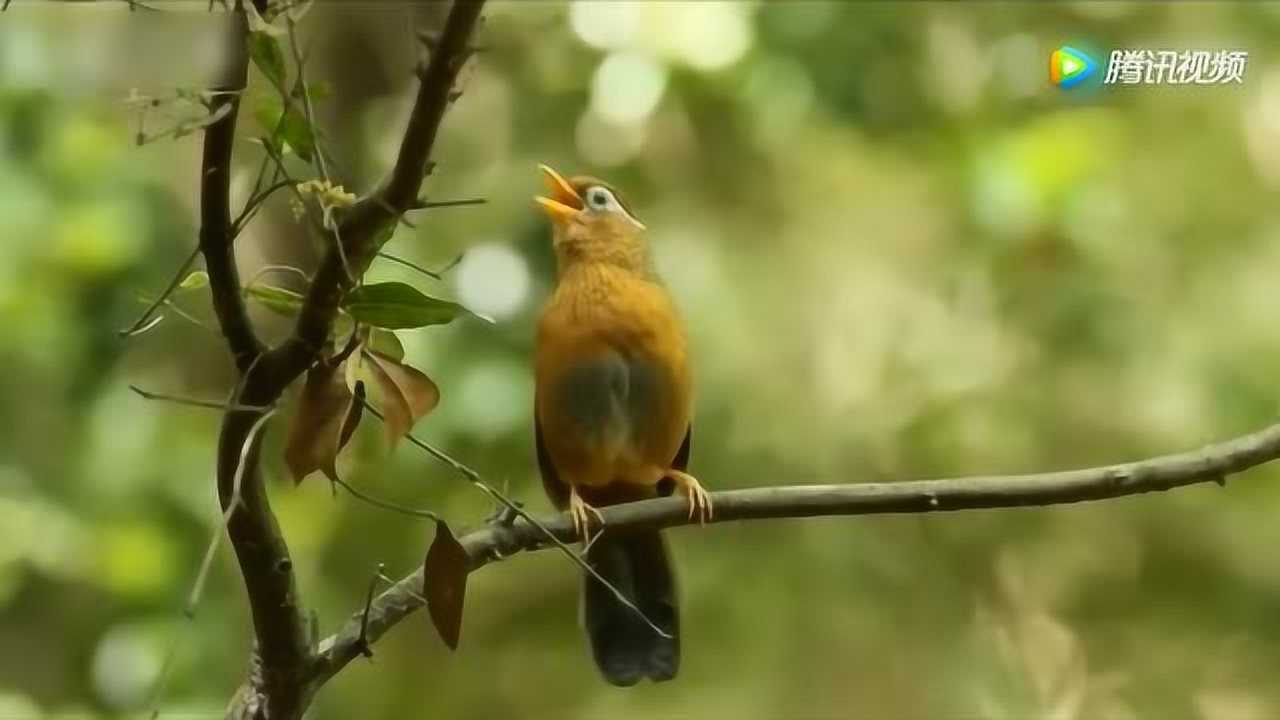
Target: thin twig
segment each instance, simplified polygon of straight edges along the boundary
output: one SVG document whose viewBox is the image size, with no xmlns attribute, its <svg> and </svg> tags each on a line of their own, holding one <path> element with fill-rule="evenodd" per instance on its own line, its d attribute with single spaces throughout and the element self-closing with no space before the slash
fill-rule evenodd
<svg viewBox="0 0 1280 720">
<path fill-rule="evenodd" d="M 148 716 L 150 720 L 157 720 L 160 714 L 160 704 L 177 660 L 177 654 L 181 638 L 179 634 L 175 634 L 170 638 L 160 670 L 152 689 Z M 191 620 L 184 617 L 182 630 L 189 630 L 191 626 Z"/>
<path fill-rule="evenodd" d="M 310 282 L 310 276 L 302 269 L 294 266 L 279 264 L 270 264 L 261 266 L 246 285 L 248 289 L 256 286 L 259 280 L 266 275 L 275 272 L 293 274 L 298 276 L 305 282 Z"/>
<path fill-rule="evenodd" d="M 362 277 L 358 278 L 354 275 L 344 246 L 339 225 L 333 218 L 332 211 L 325 213 L 324 227 L 333 234 L 334 244 L 345 272 L 347 281 L 353 287 L 360 285 L 362 281 Z"/>
<path fill-rule="evenodd" d="M 257 195 L 262 188 L 262 184 L 266 178 L 266 171 L 270 165 L 268 157 L 264 154 L 259 163 L 252 190 L 249 197 L 252 198 Z M 272 182 L 278 179 L 273 172 Z M 242 216 L 245 214 L 242 212 Z"/>
<path fill-rule="evenodd" d="M 215 528 L 184 608 L 184 615 L 190 618 L 194 616 L 218 546 L 232 516 L 239 506 L 243 478 L 248 464 L 248 455 L 253 444 L 262 428 L 275 413 L 273 407 L 258 418 L 248 432 L 240 450 L 239 461 L 233 479 L 231 498 L 221 516 L 220 524 Z"/>
<path fill-rule="evenodd" d="M 433 271 L 406 259 L 383 251 L 379 251 L 378 256 L 404 266 L 408 267 L 436 280 L 441 280 L 444 273 L 456 266 L 464 256 L 460 253 L 440 270 Z"/>
<path fill-rule="evenodd" d="M 245 226 L 256 214 L 258 210 L 269 197 L 277 191 L 294 183 L 291 178 L 284 179 L 274 182 L 262 191 L 256 193 L 249 198 L 241 212 L 232 223 L 232 232 L 233 238 L 239 236 Z"/>
<path fill-rule="evenodd" d="M 383 577 L 384 564 L 379 563 L 375 572 L 369 583 L 364 611 L 362 617 L 362 622 L 360 636 L 358 642 L 360 646 L 361 654 L 368 658 L 373 658 L 372 649 L 367 639 L 368 619 L 378 581 Z"/>
<path fill-rule="evenodd" d="M 458 253 L 453 259 L 438 271 L 442 276 L 459 265 L 462 261 L 466 253 Z"/>
<path fill-rule="evenodd" d="M 411 589 L 409 589 L 407 594 L 412 599 L 424 605 L 427 603 L 426 597 Z M 389 585 L 396 585 L 398 581 L 380 572 L 379 579 Z"/>
<path fill-rule="evenodd" d="M 281 175 L 286 182 L 286 186 L 291 190 L 294 197 L 300 202 L 305 204 L 306 200 L 305 196 L 299 191 L 297 187 L 299 183 L 296 178 L 290 175 L 285 165 L 283 156 L 279 153 L 277 148 L 268 140 L 262 142 L 262 145 L 268 157 L 274 163 L 277 173 Z"/>
<path fill-rule="evenodd" d="M 186 277 L 201 249 L 198 242 L 172 277 L 161 295 L 155 299 L 129 328 L 118 331 L 120 337 L 129 337 L 140 333 L 142 326 L 146 324 L 155 312 L 181 284 Z"/>
<path fill-rule="evenodd" d="M 274 407 L 268 407 L 223 403 L 148 391 L 130 383 L 127 387 L 138 395 L 148 400 L 169 402 L 182 405 L 225 411 L 266 412 L 274 411 Z"/>
<path fill-rule="evenodd" d="M 295 63 L 298 76 L 298 84 L 301 88 L 303 110 L 308 126 L 312 132 L 314 157 L 322 179 L 327 187 L 332 187 L 332 179 L 328 171 L 324 152 L 320 145 L 320 133 L 317 127 L 313 105 L 308 84 L 305 78 L 305 60 L 297 42 L 296 31 L 296 22 L 291 13 L 285 13 L 290 47 Z M 347 257 L 338 223 L 333 220 L 332 211 L 325 213 L 323 224 L 325 230 L 331 233 L 349 283 L 354 286 L 359 284 L 359 279 L 355 277 Z"/>
<path fill-rule="evenodd" d="M 305 61 L 297 41 L 296 32 L 296 22 L 292 15 L 286 11 L 285 15 L 290 48 L 295 64 L 303 102 L 303 109 L 308 126 L 312 131 L 313 138 L 319 138 L 316 130 L 315 115 L 308 85 L 305 78 Z M 323 152 L 316 151 L 315 156 L 322 179 L 327 183 L 331 182 Z M 287 96 L 284 101 L 289 102 Z"/>
<path fill-rule="evenodd" d="M 285 108 L 276 120 L 269 139 L 262 140 L 264 154 L 255 178 L 254 189 L 240 214 L 233 223 L 234 233 L 233 237 L 238 235 L 257 213 L 269 195 L 279 188 L 293 186 L 298 183 L 288 172 L 283 163 L 283 159 L 276 156 L 271 150 L 275 147 L 271 142 L 280 137 L 291 101 L 292 93 L 299 89 L 302 78 L 300 74 L 291 91 L 280 85 L 275 85 L 283 100 L 281 105 Z M 266 191 L 259 192 L 270 160 L 275 162 L 272 174 L 271 185 Z"/>
<path fill-rule="evenodd" d="M 332 481 L 356 498 L 369 504 L 377 507 L 410 516 L 432 520 L 437 522 L 441 520 L 440 516 L 434 512 L 407 507 L 377 498 L 362 492 L 339 478 L 333 476 Z"/>
<path fill-rule="evenodd" d="M 175 314 L 193 325 L 213 333 L 217 331 L 178 305 L 173 299 L 169 298 L 160 303 Z M 127 337 L 132 338 L 145 333 L 156 327 L 165 315 L 156 315 L 146 325 L 130 333 Z M 150 302 L 149 296 L 140 295 L 138 299 L 142 302 Z"/>
<path fill-rule="evenodd" d="M 484 482 L 478 472 L 409 432 L 405 437 L 408 441 L 451 467 L 465 478 L 474 486 L 518 515 L 532 525 L 542 531 L 546 538 L 585 572 L 611 592 L 617 600 L 640 618 L 658 635 L 665 638 L 672 636 L 658 626 L 630 599 L 615 586 L 601 575 L 566 543 L 561 540 L 521 506 L 496 489 Z M 361 398 L 366 410 L 385 423 L 385 417 L 366 400 Z"/>
<path fill-rule="evenodd" d="M 422 210 L 438 208 L 468 206 L 487 204 L 487 199 L 482 198 L 478 198 L 438 201 L 429 201 L 423 198 L 416 201 L 411 209 L 416 210 Z"/>
<path fill-rule="evenodd" d="M 163 320 L 165 316 L 162 314 L 155 316 L 143 326 L 125 333 L 125 331 L 119 331 L 125 335 L 123 336 L 129 338 L 141 335 L 149 331 L 159 325 Z"/>
<path fill-rule="evenodd" d="M 405 211 L 473 205 L 485 204 L 487 200 L 481 198 L 433 202 L 420 198 Z M 412 229 L 417 229 L 417 224 L 406 217 L 404 213 L 400 213 L 381 197 L 373 196 L 374 201 L 390 213 L 397 216 L 398 222 Z"/>
<path fill-rule="evenodd" d="M 176 315 L 196 326 L 211 332 L 216 332 L 216 330 L 205 323 L 179 306 L 171 299 L 164 301 L 164 305 Z"/>
<path fill-rule="evenodd" d="M 345 281 L 349 284 L 353 285 L 357 284 L 351 272 L 338 223 L 332 220 L 331 213 L 324 213 L 319 221 L 315 218 L 307 199 L 298 188 L 298 183 L 290 181 L 289 186 L 295 198 L 303 208 L 308 219 L 321 236 L 328 239 L 331 234 L 334 241 L 333 247 L 340 262 Z M 287 175 L 287 171 L 284 165 L 283 157 L 277 153 L 270 143 L 263 143 L 268 155 L 275 163 L 279 171 Z M 318 198 L 315 203 L 320 204 Z"/>
<path fill-rule="evenodd" d="M 201 117 L 178 121 L 171 127 L 150 135 L 139 134 L 136 140 L 136 144 L 143 145 L 155 142 L 169 137 L 180 138 L 199 130 L 208 128 L 231 114 L 230 105 L 221 105 L 210 113 Z"/>
</svg>

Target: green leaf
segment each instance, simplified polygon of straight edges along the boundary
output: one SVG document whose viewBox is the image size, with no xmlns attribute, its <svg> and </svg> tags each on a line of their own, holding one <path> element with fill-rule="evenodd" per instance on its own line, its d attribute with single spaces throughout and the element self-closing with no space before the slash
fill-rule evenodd
<svg viewBox="0 0 1280 720">
<path fill-rule="evenodd" d="M 280 133 L 283 138 L 298 156 L 307 162 L 311 161 L 314 151 L 314 137 L 311 127 L 303 115 L 295 110 L 290 110 L 284 117 L 283 124 Z"/>
<path fill-rule="evenodd" d="M 199 289 L 209 286 L 209 277 L 206 271 L 193 271 L 180 283 L 179 288 L 184 290 L 193 289 Z"/>
<path fill-rule="evenodd" d="M 456 650 L 459 640 L 468 572 L 468 560 L 466 551 L 443 521 L 438 521 L 435 536 L 426 556 L 424 564 L 424 582 L 423 593 L 432 622 L 441 638 L 451 650 Z"/>
<path fill-rule="evenodd" d="M 286 74 L 285 58 L 278 39 L 264 31 L 250 32 L 249 48 L 250 56 L 258 69 L 272 84 L 276 88 L 285 88 Z"/>
<path fill-rule="evenodd" d="M 403 361 L 405 352 L 403 346 L 393 331 L 375 328 L 370 331 L 367 345 L 369 349 L 399 362 Z"/>
<path fill-rule="evenodd" d="M 262 126 L 272 133 L 271 143 L 279 149 L 281 139 L 303 160 L 310 162 L 314 152 L 314 137 L 311 127 L 296 105 L 285 112 L 279 98 L 273 97 L 265 98 L 255 110 L 255 117 Z"/>
<path fill-rule="evenodd" d="M 279 150 L 281 146 L 281 136 L 276 131 L 281 112 L 282 106 L 277 98 L 272 97 L 262 99 L 254 110 L 254 116 L 258 123 L 271 134 L 264 139 L 270 146 Z"/>
<path fill-rule="evenodd" d="M 376 327 L 388 329 L 408 329 L 448 323 L 461 315 L 470 314 L 464 307 L 456 303 L 426 296 L 408 284 L 397 282 L 386 282 L 361 286 L 347 295 L 343 307 L 355 320 Z"/>
<path fill-rule="evenodd" d="M 247 295 L 268 309 L 286 317 L 296 316 L 302 307 L 304 298 L 301 294 L 282 288 L 266 285 L 255 285 L 246 289 Z"/>
<path fill-rule="evenodd" d="M 308 92 L 313 102 L 315 102 L 327 99 L 333 95 L 333 89 L 332 84 L 325 80 L 317 80 L 307 82 Z"/>
</svg>

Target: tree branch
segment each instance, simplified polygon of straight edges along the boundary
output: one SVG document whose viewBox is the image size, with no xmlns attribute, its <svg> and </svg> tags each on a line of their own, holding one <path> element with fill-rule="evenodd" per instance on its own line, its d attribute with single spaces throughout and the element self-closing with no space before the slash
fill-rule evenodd
<svg viewBox="0 0 1280 720">
<path fill-rule="evenodd" d="M 244 9 L 238 3 L 228 31 L 228 73 L 210 95 L 209 112 L 216 119 L 205 130 L 200 188 L 201 221 L 200 248 L 205 258 L 214 308 L 222 331 L 242 379 L 229 411 L 224 415 L 218 444 L 216 474 L 221 507 L 228 514 L 227 531 L 241 569 L 253 617 L 256 650 L 262 671 L 251 689 L 256 714 L 279 718 L 300 717 L 310 697 L 308 686 L 300 680 L 312 654 L 297 601 L 294 575 L 287 547 L 269 505 L 259 470 L 258 429 L 263 412 L 238 408 L 273 406 L 283 389 L 263 382 L 262 347 L 248 318 L 234 252 L 235 229 L 230 212 L 231 163 L 240 96 L 248 81 L 248 27 Z"/>
<path fill-rule="evenodd" d="M 241 293 L 241 285 L 233 249 L 234 234 L 230 208 L 231 161 L 241 92 L 246 85 L 249 58 L 246 45 L 247 23 L 244 12 L 234 12 L 229 32 L 227 74 L 211 95 L 209 110 L 213 118 L 223 114 L 205 129 L 200 187 L 200 208 L 201 220 L 199 247 L 205 258 L 215 313 L 238 370 L 243 374 L 261 352 L 263 347 L 252 329 Z"/>
<path fill-rule="evenodd" d="M 216 315 L 242 380 L 224 417 L 218 446 L 217 477 L 221 506 L 230 513 L 227 527 L 248 595 L 255 635 L 255 650 L 249 682 L 236 693 L 227 717 L 281 720 L 300 719 L 320 683 L 315 682 L 315 657 L 310 642 L 287 546 L 269 502 L 260 471 L 259 445 L 253 433 L 263 415 L 252 408 L 273 406 L 287 387 L 322 356 L 339 305 L 350 283 L 347 268 L 361 276 L 398 218 L 415 199 L 459 70 L 465 62 L 470 40 L 484 0 L 456 0 L 449 12 L 442 39 L 424 74 L 394 170 L 379 191 L 355 205 L 332 233 L 330 246 L 311 284 L 292 337 L 280 345 L 265 352 L 252 327 L 245 308 L 232 243 L 239 226 L 231 220 L 229 195 L 230 167 L 240 93 L 248 82 L 247 22 L 243 8 L 237 3 L 231 34 L 229 71 L 209 104 L 212 121 L 205 130 L 201 191 L 200 249 L 204 253 Z M 265 0 L 253 0 L 261 13 Z"/>
<path fill-rule="evenodd" d="M 1225 484 L 1225 477 L 1280 458 L 1280 423 L 1255 433 L 1187 452 L 1135 462 L 1085 469 L 1025 475 L 987 476 L 886 483 L 765 487 L 712 493 L 715 512 L 712 522 L 877 514 L 905 514 L 1066 504 L 1141 494 L 1209 482 Z M 314 682 L 321 685 L 422 604 L 423 573 L 419 568 L 373 599 L 365 619 L 363 611 L 352 616 L 339 632 L 319 643 Z M 518 520 L 510 525 L 494 524 L 468 533 L 458 538 L 469 555 L 471 571 L 517 553 L 541 550 L 552 546 L 543 532 L 528 522 Z M 691 524 L 685 497 L 669 497 L 601 508 L 606 530 L 671 527 Z M 577 540 L 567 513 L 540 520 L 542 524 L 564 542 Z"/>
<path fill-rule="evenodd" d="M 455 94 L 454 87 L 458 74 L 470 55 L 471 37 L 478 23 L 485 0 L 455 0 L 450 9 L 440 41 L 432 50 L 429 64 L 423 73 L 419 89 L 393 170 L 387 180 L 372 194 L 360 200 L 343 218 L 334 239 L 341 238 L 342 247 L 333 246 L 320 265 L 296 324 L 293 336 L 280 350 L 281 373 L 296 375 L 306 369 L 310 358 L 326 341 L 342 298 L 348 289 L 347 265 L 357 277 L 363 274 L 401 215 L 414 207 L 444 113 Z"/>
<path fill-rule="evenodd" d="M 388 205 L 399 215 L 415 207 L 420 186 L 429 166 L 429 156 L 442 118 L 449 104 L 456 98 L 453 88 L 457 76 L 471 54 L 471 36 L 483 6 L 483 0 L 458 0 L 448 18 L 439 44 L 429 48 L 431 55 L 430 62 L 423 73 L 418 97 L 392 174 L 380 193 L 380 204 Z"/>
</svg>

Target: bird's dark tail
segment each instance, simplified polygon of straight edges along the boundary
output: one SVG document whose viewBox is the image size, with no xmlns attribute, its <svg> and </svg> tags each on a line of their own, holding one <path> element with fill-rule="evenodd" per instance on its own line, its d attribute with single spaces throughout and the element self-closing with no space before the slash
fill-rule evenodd
<svg viewBox="0 0 1280 720">
<path fill-rule="evenodd" d="M 680 657 L 678 609 L 673 571 L 665 541 L 658 531 L 615 531 L 607 528 L 587 551 L 587 560 L 597 572 L 637 606 L 651 622 L 668 634 L 669 638 L 662 637 L 631 609 L 623 605 L 608 588 L 589 575 L 584 579 L 583 618 L 595 661 L 605 678 L 613 685 L 630 686 L 646 676 L 657 682 L 672 679 L 677 673 Z"/>
</svg>

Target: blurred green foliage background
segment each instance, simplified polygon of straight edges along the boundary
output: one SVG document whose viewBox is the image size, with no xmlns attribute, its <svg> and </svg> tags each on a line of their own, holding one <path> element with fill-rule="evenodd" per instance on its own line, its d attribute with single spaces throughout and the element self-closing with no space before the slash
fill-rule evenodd
<svg viewBox="0 0 1280 720">
<path fill-rule="evenodd" d="M 687 315 L 700 379 L 693 469 L 711 489 L 1049 470 L 1139 458 L 1223 439 L 1274 421 L 1280 345 L 1274 289 L 1280 260 L 1280 56 L 1280 3 L 540 2 L 492 2 L 464 94 L 447 117 L 426 191 L 432 199 L 487 197 L 487 206 L 419 212 L 386 249 L 435 268 L 464 253 L 443 284 L 381 260 L 369 277 L 404 280 L 496 318 L 400 334 L 411 361 L 442 385 L 443 403 L 416 430 L 544 512 L 531 446 L 531 329 L 554 272 L 545 221 L 529 202 L 541 186 L 535 163 L 609 178 L 648 225 L 660 267 Z M 449 655 L 422 615 L 412 617 L 320 693 L 313 718 L 1184 718 L 1258 720 L 1280 716 L 1280 580 L 1277 470 L 1264 467 L 1228 484 L 1084 506 L 723 526 L 672 531 L 684 587 L 685 657 L 677 682 L 618 690 L 598 680 L 577 626 L 578 571 L 551 552 L 515 558 L 472 577 L 460 651 Z M 165 98 L 200 85 L 214 62 L 196 41 L 139 42 L 145 23 L 195 34 L 212 22 L 203 2 L 159 3 L 163 18 L 118 4 L 15 2 L 0 20 L 0 718 L 144 716 L 168 648 L 177 648 L 160 718 L 217 716 L 245 673 L 250 634 L 240 578 L 225 546 L 193 622 L 179 614 L 216 519 L 212 472 L 217 413 L 139 399 L 126 386 L 221 400 L 234 378 L 203 289 L 176 297 L 198 326 L 169 311 L 155 329 L 124 342 L 118 338 L 194 245 L 200 134 L 134 145 L 140 119 L 129 93 Z M 414 24 L 439 19 L 440 6 L 319 3 L 305 19 L 311 77 L 330 86 L 319 119 L 347 188 L 365 192 L 390 165 L 413 93 Z M 318 478 L 293 488 L 280 461 L 281 421 L 268 438 L 269 480 L 306 600 L 326 634 L 358 608 L 377 562 L 398 576 L 422 561 L 431 527 L 336 495 Z M 1242 86 L 1112 88 L 1078 95 L 1048 85 L 1047 56 L 1062 43 L 1107 48 L 1244 49 L 1251 54 Z M 483 496 L 407 444 L 388 455 L 377 428 L 363 427 L 342 471 L 363 490 L 474 526 L 492 509 Z M 238 242 L 244 276 L 267 263 L 314 264 L 281 193 Z M 252 108 L 243 113 L 233 196 L 243 202 L 260 160 Z M 197 106 L 168 98 L 141 118 L 147 135 L 200 115 Z M 265 334 L 279 338 L 288 321 L 254 309 Z M 245 103 L 261 102 L 266 82 L 254 72 Z"/>
</svg>

